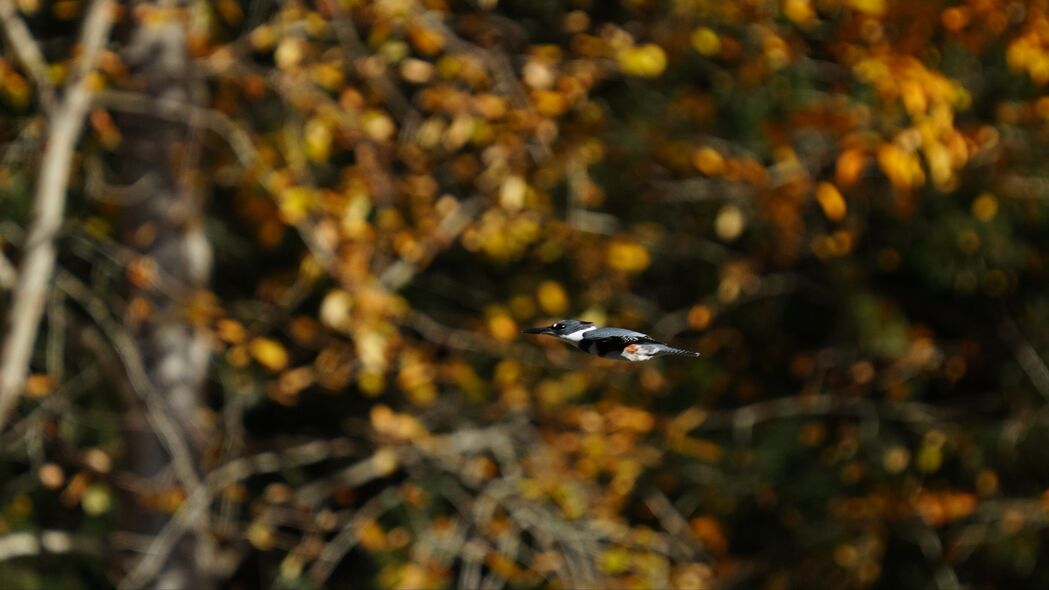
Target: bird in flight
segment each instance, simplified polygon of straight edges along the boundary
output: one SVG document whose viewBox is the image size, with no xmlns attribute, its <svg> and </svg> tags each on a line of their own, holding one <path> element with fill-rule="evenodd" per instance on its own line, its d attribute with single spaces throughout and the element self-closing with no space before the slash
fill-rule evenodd
<svg viewBox="0 0 1049 590">
<path fill-rule="evenodd" d="M 525 329 L 523 333 L 555 336 L 576 346 L 585 352 L 608 359 L 623 360 L 636 362 L 649 360 L 656 357 L 668 355 L 699 357 L 699 353 L 672 347 L 656 340 L 643 333 L 616 327 L 598 327 L 589 322 L 570 319 L 559 321 L 549 326 Z"/>
</svg>

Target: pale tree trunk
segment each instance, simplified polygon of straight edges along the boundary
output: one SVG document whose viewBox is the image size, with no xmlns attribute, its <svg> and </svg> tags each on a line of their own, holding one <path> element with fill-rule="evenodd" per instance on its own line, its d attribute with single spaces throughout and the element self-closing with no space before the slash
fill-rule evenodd
<svg viewBox="0 0 1049 590">
<path fill-rule="evenodd" d="M 211 247 L 202 231 L 202 183 L 196 166 L 200 150 L 199 127 L 191 120 L 179 121 L 148 113 L 121 113 L 117 120 L 122 139 L 115 168 L 129 200 L 122 217 L 124 243 L 143 255 L 130 286 L 128 324 L 153 386 L 191 454 L 191 463 L 199 473 L 201 448 L 208 438 L 201 425 L 202 392 L 210 351 L 201 326 L 195 326 L 187 312 L 198 291 L 205 287 L 211 269 Z M 205 88 L 196 77 L 186 44 L 185 26 L 176 18 L 146 19 L 131 30 L 125 56 L 130 69 L 127 86 L 123 90 L 140 93 L 152 100 L 199 104 Z M 212 587 L 203 567 L 205 538 L 191 532 L 178 544 L 149 587 L 187 589 Z M 129 428 L 129 469 L 145 481 L 160 487 L 174 485 L 171 451 L 150 428 Z M 169 516 L 149 508 L 130 504 L 127 525 L 144 536 L 154 536 L 162 529 Z"/>
</svg>

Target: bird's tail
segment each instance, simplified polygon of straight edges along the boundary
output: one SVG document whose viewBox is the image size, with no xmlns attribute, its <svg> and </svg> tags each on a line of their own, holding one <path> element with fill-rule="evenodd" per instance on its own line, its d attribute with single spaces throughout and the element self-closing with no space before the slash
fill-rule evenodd
<svg viewBox="0 0 1049 590">
<path fill-rule="evenodd" d="M 692 357 L 699 357 L 702 355 L 700 353 L 682 349 L 676 348 L 669 346 L 665 346 L 661 348 L 660 355 L 670 355 Z"/>
</svg>

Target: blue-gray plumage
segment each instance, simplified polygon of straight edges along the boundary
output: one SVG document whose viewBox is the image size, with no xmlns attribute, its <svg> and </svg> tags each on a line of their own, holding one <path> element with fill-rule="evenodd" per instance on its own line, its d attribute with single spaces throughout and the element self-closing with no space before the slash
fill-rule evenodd
<svg viewBox="0 0 1049 590">
<path fill-rule="evenodd" d="M 660 356 L 671 355 L 698 357 L 699 353 L 676 348 L 656 340 L 641 332 L 615 327 L 598 327 L 589 322 L 578 320 L 561 320 L 549 326 L 526 329 L 524 333 L 552 335 L 573 344 L 585 352 L 609 359 L 632 361 L 643 361 Z"/>
</svg>

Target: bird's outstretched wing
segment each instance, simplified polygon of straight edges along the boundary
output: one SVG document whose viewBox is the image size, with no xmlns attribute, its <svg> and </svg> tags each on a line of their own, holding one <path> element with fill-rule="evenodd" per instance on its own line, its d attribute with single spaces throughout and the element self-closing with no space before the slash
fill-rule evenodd
<svg viewBox="0 0 1049 590">
<path fill-rule="evenodd" d="M 603 327 L 587 331 L 583 336 L 584 340 L 598 340 L 611 338 L 626 342 L 633 342 L 646 341 L 657 342 L 647 335 L 639 332 L 622 328 L 608 327 Z"/>
<path fill-rule="evenodd" d="M 606 327 L 588 331 L 584 335 L 578 346 L 585 351 L 599 356 L 606 357 L 610 355 L 617 355 L 627 346 L 633 344 L 663 344 L 642 333 L 621 328 Z"/>
</svg>

